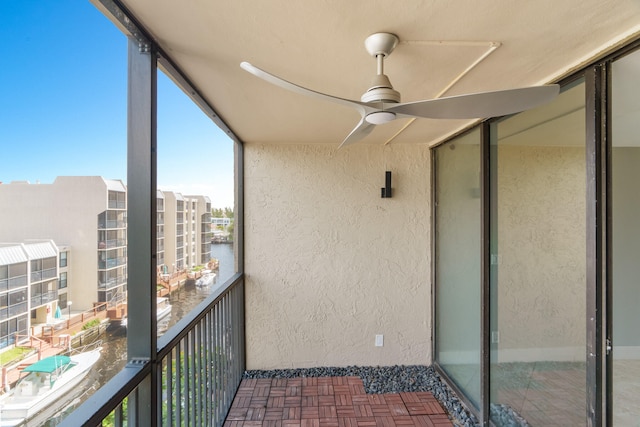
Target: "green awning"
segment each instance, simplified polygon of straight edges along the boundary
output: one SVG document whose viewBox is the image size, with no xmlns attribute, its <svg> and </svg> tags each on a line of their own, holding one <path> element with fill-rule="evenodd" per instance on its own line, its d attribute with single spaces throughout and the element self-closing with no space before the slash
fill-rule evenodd
<svg viewBox="0 0 640 427">
<path fill-rule="evenodd" d="M 61 367 L 70 363 L 71 359 L 67 356 L 55 355 L 57 356 L 51 356 L 36 362 L 31 365 L 27 367 L 22 371 L 26 372 L 39 372 L 50 373 Z"/>
</svg>

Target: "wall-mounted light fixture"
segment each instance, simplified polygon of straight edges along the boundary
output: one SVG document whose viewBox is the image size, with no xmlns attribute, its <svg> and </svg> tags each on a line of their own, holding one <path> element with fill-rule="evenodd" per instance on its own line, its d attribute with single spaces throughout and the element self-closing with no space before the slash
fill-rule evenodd
<svg viewBox="0 0 640 427">
<path fill-rule="evenodd" d="M 384 198 L 390 198 L 392 197 L 391 178 L 391 171 L 386 171 L 385 174 L 385 187 L 381 188 L 381 197 Z"/>
</svg>

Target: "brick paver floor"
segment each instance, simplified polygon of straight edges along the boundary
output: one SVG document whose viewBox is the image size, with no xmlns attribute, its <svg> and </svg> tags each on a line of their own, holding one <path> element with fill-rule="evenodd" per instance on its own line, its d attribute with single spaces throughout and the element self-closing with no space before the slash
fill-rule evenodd
<svg viewBox="0 0 640 427">
<path fill-rule="evenodd" d="M 406 427 L 435 427 L 454 426 L 437 400 L 429 392 L 415 392 L 391 394 L 366 394 L 362 381 L 359 377 L 330 377 L 310 378 L 306 377 L 285 379 L 245 379 L 241 383 L 225 422 L 225 427 Z"/>
</svg>

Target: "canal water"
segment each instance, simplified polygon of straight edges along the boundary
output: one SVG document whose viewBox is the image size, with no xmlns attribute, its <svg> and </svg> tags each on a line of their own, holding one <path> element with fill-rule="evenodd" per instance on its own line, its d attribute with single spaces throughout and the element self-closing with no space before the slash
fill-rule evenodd
<svg viewBox="0 0 640 427">
<path fill-rule="evenodd" d="M 66 403 L 64 407 L 55 415 L 39 416 L 27 424 L 31 426 L 55 426 L 69 413 L 83 401 L 103 385 L 126 365 L 127 359 L 127 350 L 126 329 L 121 327 L 110 327 L 100 338 L 103 342 L 103 348 L 100 359 L 80 385 L 83 391 L 81 395 Z M 169 296 L 172 309 L 168 322 L 168 329 L 172 326 L 201 302 L 214 290 L 228 280 L 235 273 L 234 262 L 234 251 L 233 244 L 211 244 L 211 257 L 219 260 L 219 269 L 212 285 L 205 288 L 185 287 Z"/>
</svg>

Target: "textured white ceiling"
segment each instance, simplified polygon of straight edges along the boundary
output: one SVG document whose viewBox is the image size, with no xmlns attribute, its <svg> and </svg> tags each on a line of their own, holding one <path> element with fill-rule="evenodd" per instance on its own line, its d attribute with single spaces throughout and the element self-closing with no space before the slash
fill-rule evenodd
<svg viewBox="0 0 640 427">
<path fill-rule="evenodd" d="M 305 1 L 277 0 L 261 1 L 239 0 L 125 0 L 124 4 L 129 8 L 197 87 L 234 132 L 246 143 L 326 143 L 338 146 L 359 120 L 358 113 L 348 108 L 291 93 L 256 78 L 239 68 L 240 61 L 247 61 L 296 84 L 344 98 L 359 99 L 375 73 L 375 61 L 364 49 L 364 38 L 375 32 L 392 32 L 399 36 L 401 43 L 385 63 L 385 71 L 405 102 L 435 97 L 488 50 L 489 42 L 498 42 L 500 46 L 452 86 L 444 95 L 503 89 L 551 82 L 595 55 L 636 34 L 640 29 L 640 3 L 636 0 L 539 0 L 535 1 L 489 0 L 428 1 L 410 0 L 323 0 Z M 462 120 L 433 120 L 419 119 L 410 124 L 392 143 L 435 143 L 470 122 Z M 384 144 L 408 122 L 397 120 L 373 130 L 363 143 Z"/>
</svg>

